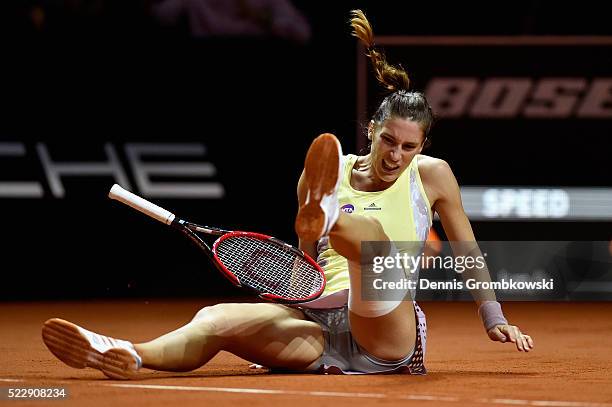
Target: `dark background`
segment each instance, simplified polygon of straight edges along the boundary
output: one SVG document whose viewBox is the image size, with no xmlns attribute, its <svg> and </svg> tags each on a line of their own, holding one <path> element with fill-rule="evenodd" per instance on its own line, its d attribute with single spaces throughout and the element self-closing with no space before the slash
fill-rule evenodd
<svg viewBox="0 0 612 407">
<path fill-rule="evenodd" d="M 208 295 L 213 296 L 239 294 L 217 275 L 205 272 L 210 267 L 205 258 L 180 235 L 106 198 L 113 177 L 62 177 L 67 196 L 60 199 L 52 196 L 34 146 L 44 141 L 56 161 L 105 161 L 104 143 L 112 142 L 126 168 L 125 142 L 201 142 L 208 148 L 206 157 L 218 170 L 214 179 L 225 186 L 225 198 L 218 200 L 157 199 L 158 203 L 191 220 L 227 228 L 261 231 L 294 243 L 293 220 L 297 209 L 295 187 L 308 145 L 315 135 L 329 131 L 339 136 L 345 152 L 355 152 L 359 124 L 356 113 L 356 43 L 347 24 L 349 9 L 362 7 L 380 35 L 612 35 L 605 7 L 596 2 L 565 5 L 554 2 L 526 1 L 499 8 L 488 3 L 292 1 L 310 24 L 310 37 L 299 41 L 273 36 L 193 36 L 186 18 L 164 27 L 148 13 L 153 3 L 144 1 L 5 1 L 0 8 L 1 63 L 0 74 L 0 142 L 19 142 L 26 146 L 26 157 L 0 158 L 0 180 L 36 180 L 46 189 L 41 199 L 2 199 L 0 299 L 26 299 Z M 438 122 L 429 154 L 448 160 L 461 185 L 612 186 L 609 161 L 611 129 L 610 120 L 487 120 L 476 123 L 481 133 L 472 134 L 470 119 Z M 487 49 L 498 68 L 482 67 L 481 49 L 466 54 L 446 48 L 414 49 L 414 62 L 405 58 L 411 52 L 389 50 L 414 76 L 417 89 L 432 72 L 422 72 L 436 66 L 438 75 L 531 75 L 530 54 Z M 481 240 L 611 240 L 611 222 L 530 222 L 474 222 L 475 235 Z M 595 67 L 579 52 L 555 55 L 555 62 L 533 76 L 611 76 L 610 47 L 593 51 L 601 54 Z M 371 91 L 368 109 L 375 108 L 380 99 Z"/>
</svg>

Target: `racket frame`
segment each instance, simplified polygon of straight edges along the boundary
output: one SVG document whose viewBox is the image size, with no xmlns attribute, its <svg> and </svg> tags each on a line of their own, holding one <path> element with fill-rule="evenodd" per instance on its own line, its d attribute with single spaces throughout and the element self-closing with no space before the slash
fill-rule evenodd
<svg viewBox="0 0 612 407">
<path fill-rule="evenodd" d="M 241 287 L 246 287 L 257 292 L 260 298 L 276 302 L 289 303 L 298 303 L 311 301 L 319 297 L 322 293 L 326 284 L 326 278 L 324 273 L 320 266 L 307 254 L 291 245 L 281 240 L 268 235 L 253 232 L 235 231 L 231 231 L 220 236 L 213 244 L 212 253 L 215 259 L 215 263 L 220 271 L 227 277 L 237 285 Z M 294 300 L 268 293 L 263 293 L 240 282 L 238 278 L 228 269 L 219 258 L 217 254 L 217 248 L 224 240 L 237 236 L 242 236 L 251 237 L 262 240 L 269 240 L 301 257 L 319 271 L 323 280 L 323 283 L 318 291 L 307 297 Z"/>
<path fill-rule="evenodd" d="M 305 252 L 279 239 L 260 233 L 240 231 L 233 231 L 192 223 L 179 218 L 172 213 L 130 192 L 115 184 L 109 193 L 109 197 L 119 201 L 181 232 L 200 248 L 204 251 L 209 259 L 222 274 L 226 278 L 234 285 L 240 288 L 249 290 L 262 299 L 279 303 L 293 304 L 311 301 L 319 297 L 325 289 L 326 283 L 326 277 L 321 267 Z M 269 293 L 265 293 L 240 281 L 238 277 L 227 268 L 220 259 L 217 253 L 217 249 L 220 243 L 227 239 L 238 236 L 250 237 L 261 240 L 269 240 L 301 257 L 319 272 L 323 281 L 319 290 L 306 298 L 292 299 Z M 203 233 L 214 236 L 218 236 L 211 248 L 196 232 Z"/>
</svg>

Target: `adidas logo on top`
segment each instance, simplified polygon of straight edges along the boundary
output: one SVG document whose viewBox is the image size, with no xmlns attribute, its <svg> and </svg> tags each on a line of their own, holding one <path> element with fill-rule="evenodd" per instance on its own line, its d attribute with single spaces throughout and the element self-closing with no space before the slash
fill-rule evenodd
<svg viewBox="0 0 612 407">
<path fill-rule="evenodd" d="M 377 206 L 375 203 L 371 203 L 370 205 L 362 209 L 366 210 L 364 211 L 375 210 L 381 210 L 382 208 Z"/>
</svg>

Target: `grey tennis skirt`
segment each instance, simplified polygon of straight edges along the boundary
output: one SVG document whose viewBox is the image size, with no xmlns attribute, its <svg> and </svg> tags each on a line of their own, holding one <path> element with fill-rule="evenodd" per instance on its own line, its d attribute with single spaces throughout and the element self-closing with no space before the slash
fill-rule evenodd
<svg viewBox="0 0 612 407">
<path fill-rule="evenodd" d="M 416 302 L 414 302 L 417 335 L 415 346 L 412 353 L 403 359 L 394 361 L 382 360 L 371 355 L 361 348 L 354 339 L 349 326 L 348 306 L 328 309 L 318 309 L 300 308 L 309 319 L 319 324 L 323 332 L 325 344 L 323 353 L 319 361 L 319 366 L 315 368 L 315 373 L 328 374 L 384 374 L 399 373 L 425 375 L 426 371 L 424 360 L 426 348 L 426 316 Z"/>
</svg>

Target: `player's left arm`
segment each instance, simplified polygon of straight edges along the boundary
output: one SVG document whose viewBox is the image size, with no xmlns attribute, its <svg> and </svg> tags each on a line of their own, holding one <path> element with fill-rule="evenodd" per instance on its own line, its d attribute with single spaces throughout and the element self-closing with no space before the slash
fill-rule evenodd
<svg viewBox="0 0 612 407">
<path fill-rule="evenodd" d="M 459 185 L 449 165 L 443 160 L 420 155 L 418 164 L 423 185 L 432 206 L 432 210 L 438 213 L 446 235 L 451 244 L 455 255 L 476 255 L 480 254 L 473 231 L 462 204 Z M 490 339 L 495 341 L 515 343 L 518 350 L 523 351 L 528 351 L 533 348 L 534 343 L 531 337 L 522 333 L 517 326 L 505 323 L 492 326 L 487 332 Z M 472 293 L 480 311 L 495 304 L 496 299 L 494 290 L 473 290 Z M 463 273 L 463 279 L 474 278 L 480 281 L 490 281 L 490 276 L 487 269 L 470 270 Z"/>
</svg>

